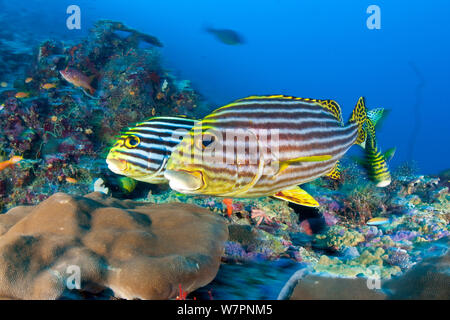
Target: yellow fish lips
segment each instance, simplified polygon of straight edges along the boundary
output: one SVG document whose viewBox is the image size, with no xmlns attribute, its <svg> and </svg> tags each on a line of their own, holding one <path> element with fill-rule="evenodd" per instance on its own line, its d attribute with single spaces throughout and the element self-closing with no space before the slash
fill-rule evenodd
<svg viewBox="0 0 450 320">
<path fill-rule="evenodd" d="M 169 180 L 170 187 L 174 190 L 184 193 L 192 193 L 200 189 L 205 185 L 203 179 L 203 174 L 199 171 L 174 170 L 166 170 L 164 175 L 167 180 Z"/>
</svg>

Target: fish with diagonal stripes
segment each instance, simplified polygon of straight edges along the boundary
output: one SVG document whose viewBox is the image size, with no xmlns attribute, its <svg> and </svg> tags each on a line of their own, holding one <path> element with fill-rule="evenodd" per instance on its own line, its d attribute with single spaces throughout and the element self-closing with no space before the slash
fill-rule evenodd
<svg viewBox="0 0 450 320">
<path fill-rule="evenodd" d="M 253 96 L 238 100 L 216 110 L 194 125 L 187 136 L 175 147 L 167 164 L 165 175 L 172 189 L 189 194 L 202 194 L 226 197 L 252 197 L 271 196 L 308 206 L 318 206 L 317 201 L 297 186 L 326 175 L 334 177 L 339 176 L 339 161 L 352 145 L 357 144 L 364 148 L 368 140 L 371 154 L 377 148 L 374 128 L 384 109 L 378 109 L 368 112 L 361 96 L 348 122 L 344 124 L 339 104 L 332 100 L 309 99 L 277 95 L 275 96 Z M 380 186 L 386 186 L 391 182 L 385 159 L 371 156 L 366 161 L 367 166 L 372 165 L 371 159 L 378 161 L 377 166 L 383 166 L 383 175 L 368 175 Z M 380 172 L 379 168 L 372 172 Z"/>
<path fill-rule="evenodd" d="M 124 175 L 139 181 L 156 184 L 167 183 L 164 174 L 165 167 L 173 149 L 182 139 L 194 125 L 195 120 L 189 119 L 185 117 L 153 117 L 125 130 L 119 137 L 109 152 L 106 161 L 110 170 L 117 174 Z"/>
</svg>

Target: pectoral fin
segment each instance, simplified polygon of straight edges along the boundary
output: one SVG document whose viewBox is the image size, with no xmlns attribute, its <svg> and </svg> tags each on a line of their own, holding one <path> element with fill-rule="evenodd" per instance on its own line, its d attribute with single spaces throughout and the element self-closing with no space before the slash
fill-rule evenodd
<svg viewBox="0 0 450 320">
<path fill-rule="evenodd" d="M 296 187 L 296 188 L 288 190 L 284 190 L 279 192 L 272 197 L 274 197 L 280 199 L 297 204 L 310 207 L 318 207 L 319 203 L 310 195 L 305 191 L 299 187 Z"/>
<path fill-rule="evenodd" d="M 279 162 L 279 169 L 277 175 L 284 171 L 286 169 L 291 165 L 297 165 L 303 162 L 318 162 L 330 160 L 333 157 L 330 155 L 322 155 L 318 156 L 313 156 L 299 157 L 297 158 Z"/>
<path fill-rule="evenodd" d="M 318 162 L 330 160 L 333 157 L 330 155 L 320 155 L 318 156 L 311 156 L 301 157 L 289 160 L 287 162 L 291 163 L 308 162 Z"/>
</svg>

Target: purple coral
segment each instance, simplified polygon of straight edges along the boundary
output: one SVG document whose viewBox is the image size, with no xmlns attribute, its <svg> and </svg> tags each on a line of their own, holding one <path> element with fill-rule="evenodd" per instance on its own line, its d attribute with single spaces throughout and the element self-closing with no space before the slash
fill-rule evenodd
<svg viewBox="0 0 450 320">
<path fill-rule="evenodd" d="M 403 241 L 410 241 L 417 237 L 418 236 L 417 232 L 413 231 L 405 230 L 401 230 L 396 232 L 392 235 L 391 234 L 391 239 L 396 242 Z"/>
<path fill-rule="evenodd" d="M 410 257 L 406 250 L 401 249 L 397 248 L 391 248 L 389 252 L 389 255 L 387 261 L 390 265 L 399 267 L 403 270 L 410 268 L 412 264 Z"/>
</svg>

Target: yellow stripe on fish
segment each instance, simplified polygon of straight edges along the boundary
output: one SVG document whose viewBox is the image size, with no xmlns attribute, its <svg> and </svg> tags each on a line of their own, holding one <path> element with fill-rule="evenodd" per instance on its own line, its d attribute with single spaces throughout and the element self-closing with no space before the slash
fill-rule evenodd
<svg viewBox="0 0 450 320">
<path fill-rule="evenodd" d="M 271 96 L 253 96 L 241 99 L 217 109 L 194 126 L 190 132 L 174 150 L 168 162 L 165 175 L 173 189 L 184 193 L 213 195 L 230 197 L 256 197 L 274 195 L 284 190 L 295 190 L 297 185 L 311 181 L 335 171 L 337 162 L 352 145 L 364 143 L 367 137 L 366 128 L 367 113 L 363 98 L 360 98 L 348 123 L 344 126 L 339 104 L 332 100 L 322 100 L 273 95 Z M 289 193 L 289 198 L 294 194 L 303 194 L 297 191 Z"/>
</svg>

